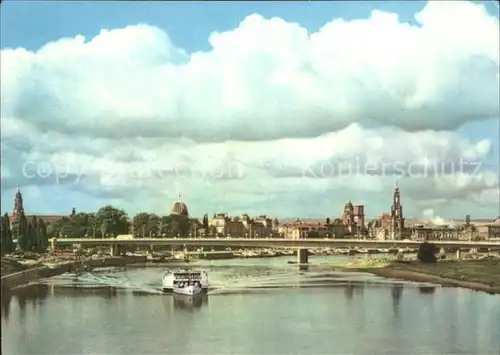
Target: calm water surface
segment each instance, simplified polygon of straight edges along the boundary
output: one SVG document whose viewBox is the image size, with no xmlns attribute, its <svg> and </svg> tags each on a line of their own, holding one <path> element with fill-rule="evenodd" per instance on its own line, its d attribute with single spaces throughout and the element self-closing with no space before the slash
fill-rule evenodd
<svg viewBox="0 0 500 355">
<path fill-rule="evenodd" d="M 135 268 L 96 271 L 77 280 L 70 275 L 62 275 L 2 296 L 2 352 L 6 354 L 277 354 L 499 354 L 500 324 L 500 297 L 462 289 L 437 287 L 387 280 L 366 274 L 317 271 L 299 272 L 294 265 L 286 265 L 286 258 L 200 262 L 199 266 L 208 270 L 213 288 L 205 298 L 190 299 L 183 296 L 162 295 L 157 292 L 164 268 Z"/>
</svg>

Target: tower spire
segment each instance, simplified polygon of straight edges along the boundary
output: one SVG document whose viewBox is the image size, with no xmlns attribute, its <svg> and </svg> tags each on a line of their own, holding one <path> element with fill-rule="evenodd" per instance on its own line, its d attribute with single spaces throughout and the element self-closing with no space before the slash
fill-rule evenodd
<svg viewBox="0 0 500 355">
<path fill-rule="evenodd" d="M 17 189 L 15 195 L 14 204 L 13 215 L 16 216 L 17 216 L 23 213 L 24 211 L 23 207 L 23 203 L 22 194 L 20 190 L 20 186 L 18 184 Z"/>
</svg>

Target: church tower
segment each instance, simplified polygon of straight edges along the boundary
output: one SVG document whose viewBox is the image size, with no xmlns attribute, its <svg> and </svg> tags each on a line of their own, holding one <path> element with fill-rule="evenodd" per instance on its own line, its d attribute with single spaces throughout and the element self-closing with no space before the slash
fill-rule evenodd
<svg viewBox="0 0 500 355">
<path fill-rule="evenodd" d="M 404 223 L 403 210 L 400 198 L 400 192 L 397 182 L 396 185 L 393 196 L 393 201 L 391 209 L 391 228 L 390 233 L 392 239 L 402 239 L 403 234 L 404 230 Z"/>
<path fill-rule="evenodd" d="M 354 207 L 351 201 L 349 201 L 344 207 L 344 212 L 342 217 L 349 233 L 354 233 Z"/>
<path fill-rule="evenodd" d="M 18 185 L 17 190 L 15 196 L 14 203 L 13 216 L 16 217 L 20 216 L 23 212 L 24 213 L 23 203 L 22 194 Z"/>
</svg>

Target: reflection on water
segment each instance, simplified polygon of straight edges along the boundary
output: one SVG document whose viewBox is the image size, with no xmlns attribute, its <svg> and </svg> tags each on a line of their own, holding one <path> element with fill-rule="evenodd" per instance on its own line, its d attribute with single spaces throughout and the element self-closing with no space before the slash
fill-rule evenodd
<svg viewBox="0 0 500 355">
<path fill-rule="evenodd" d="M 12 299 L 15 298 L 17 302 L 20 311 L 24 314 L 26 307 L 30 304 L 34 307 L 38 306 L 41 303 L 49 296 L 49 287 L 45 285 L 39 285 L 37 284 L 15 290 L 2 289 L 2 295 L 1 299 L 2 309 L 2 317 L 8 318 L 10 313 Z"/>
<path fill-rule="evenodd" d="M 386 354 L 461 353 L 495 353 L 498 349 L 500 316 L 499 297 L 465 290 L 387 280 L 362 273 L 314 272 L 300 273 L 286 264 L 277 266 L 263 263 L 256 268 L 251 264 L 259 261 L 247 260 L 236 265 L 221 261 L 218 265 L 206 264 L 215 293 L 193 296 L 156 294 L 164 269 L 155 268 L 109 271 L 103 275 L 118 282 L 109 282 L 122 287 L 104 285 L 93 278 L 74 280 L 64 275 L 33 285 L 2 294 L 2 349 L 5 354 L 99 354 L 106 353 L 137 354 L 141 353 L 204 354 L 244 353 L 249 354 L 329 354 L 334 353 L 363 354 L 380 353 L 382 348 Z"/>
<path fill-rule="evenodd" d="M 434 294 L 436 290 L 436 287 L 434 286 L 423 286 L 419 287 L 419 292 L 422 294 Z"/>
<path fill-rule="evenodd" d="M 345 295 L 347 299 L 351 300 L 353 298 L 354 290 L 354 285 L 352 283 L 348 283 L 345 287 L 344 290 Z"/>
<path fill-rule="evenodd" d="M 391 289 L 391 293 L 393 312 L 395 317 L 397 317 L 398 316 L 399 308 L 403 291 L 404 285 L 402 284 L 397 283 L 392 285 Z"/>
<path fill-rule="evenodd" d="M 4 318 L 8 320 L 10 313 L 10 305 L 12 297 L 11 292 L 9 292 L 6 288 L 2 288 L 1 291 L 1 314 L 2 318 Z"/>
<path fill-rule="evenodd" d="M 176 294 L 172 295 L 173 300 L 174 308 L 185 309 L 196 308 L 200 308 L 208 303 L 208 295 L 204 294 L 200 294 L 195 296 L 191 296 Z"/>
</svg>

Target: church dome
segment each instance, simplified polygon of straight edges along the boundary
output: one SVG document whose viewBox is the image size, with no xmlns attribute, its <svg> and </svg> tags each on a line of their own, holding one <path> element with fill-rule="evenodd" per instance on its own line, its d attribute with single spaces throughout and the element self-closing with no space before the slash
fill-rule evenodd
<svg viewBox="0 0 500 355">
<path fill-rule="evenodd" d="M 176 201 L 172 206 L 172 210 L 171 213 L 177 215 L 188 216 L 188 209 L 185 203 L 184 203 L 180 201 Z"/>
</svg>

